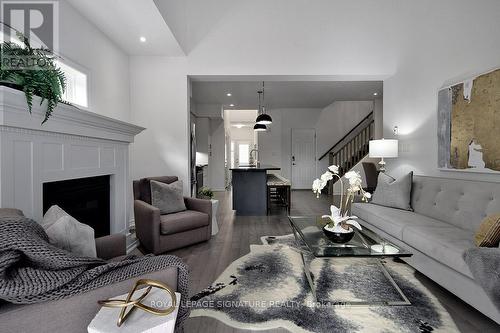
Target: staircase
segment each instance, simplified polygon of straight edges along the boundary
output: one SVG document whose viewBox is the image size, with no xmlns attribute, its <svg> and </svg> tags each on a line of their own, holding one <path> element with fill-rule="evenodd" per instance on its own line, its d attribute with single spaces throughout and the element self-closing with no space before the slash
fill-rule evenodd
<svg viewBox="0 0 500 333">
<path fill-rule="evenodd" d="M 339 174 L 341 177 L 369 154 L 369 141 L 374 139 L 374 120 L 373 111 L 361 121 L 319 158 L 320 161 L 327 156 L 329 157 L 329 165 L 335 165 L 339 166 Z M 338 179 L 336 177 L 329 185 L 329 193 L 332 193 L 333 185 Z"/>
</svg>

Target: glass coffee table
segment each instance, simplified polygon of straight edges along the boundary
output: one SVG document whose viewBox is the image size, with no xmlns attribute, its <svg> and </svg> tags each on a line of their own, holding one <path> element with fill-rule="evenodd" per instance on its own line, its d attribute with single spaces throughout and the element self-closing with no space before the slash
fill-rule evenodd
<svg viewBox="0 0 500 333">
<path fill-rule="evenodd" d="M 391 243 L 367 228 L 363 227 L 363 231 L 355 230 L 355 235 L 351 241 L 345 244 L 338 244 L 334 243 L 327 238 L 321 229 L 325 224 L 321 217 L 314 216 L 304 217 L 297 217 L 289 216 L 289 220 L 298 246 L 302 246 L 301 255 L 305 274 L 312 292 L 315 302 L 318 302 L 315 285 L 310 270 L 310 263 L 313 259 L 352 258 L 373 258 L 387 279 L 401 296 L 401 300 L 354 301 L 339 301 L 335 302 L 321 301 L 319 303 L 327 303 L 340 306 L 368 306 L 375 305 L 404 306 L 411 305 L 411 303 L 386 269 L 383 258 L 406 257 L 411 257 L 411 253 Z M 312 254 L 312 260 L 310 258 Z"/>
</svg>

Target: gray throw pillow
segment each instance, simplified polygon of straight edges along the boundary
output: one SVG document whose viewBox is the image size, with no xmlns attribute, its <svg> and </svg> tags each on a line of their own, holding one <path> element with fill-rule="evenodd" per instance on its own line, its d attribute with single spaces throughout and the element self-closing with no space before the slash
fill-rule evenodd
<svg viewBox="0 0 500 333">
<path fill-rule="evenodd" d="M 41 224 L 49 238 L 49 242 L 53 245 L 79 256 L 90 257 L 97 258 L 96 247 L 93 228 L 85 224 L 81 223 L 67 213 L 57 205 L 53 205 L 45 214 Z"/>
<path fill-rule="evenodd" d="M 413 172 L 411 172 L 397 180 L 383 172 L 379 173 L 377 186 L 372 197 L 371 203 L 389 207 L 412 211 L 411 202 L 411 193 L 413 177 Z"/>
<path fill-rule="evenodd" d="M 181 180 L 176 181 L 170 184 L 168 184 L 152 180 L 150 181 L 151 193 L 151 199 L 152 205 L 160 210 L 160 214 L 166 214 L 178 212 L 186 210 L 183 194 L 183 184 Z"/>
</svg>

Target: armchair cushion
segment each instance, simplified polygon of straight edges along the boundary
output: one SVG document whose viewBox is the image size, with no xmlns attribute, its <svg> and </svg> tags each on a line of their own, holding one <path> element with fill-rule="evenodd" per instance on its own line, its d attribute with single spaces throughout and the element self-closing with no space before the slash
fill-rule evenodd
<svg viewBox="0 0 500 333">
<path fill-rule="evenodd" d="M 174 176 L 163 176 L 159 177 L 153 177 L 143 178 L 138 181 L 138 191 L 134 191 L 134 195 L 136 200 L 141 200 L 149 204 L 153 203 L 152 202 L 151 197 L 151 189 L 150 180 L 154 180 L 161 183 L 170 184 L 178 180 L 178 177 Z"/>
<path fill-rule="evenodd" d="M 151 187 L 151 191 L 152 205 L 160 209 L 160 214 L 167 214 L 174 213 L 186 210 L 183 194 L 183 185 L 181 180 L 179 180 L 170 184 L 166 184 L 152 180 L 150 181 Z"/>
<path fill-rule="evenodd" d="M 160 231 L 162 235 L 167 235 L 179 233 L 181 232 L 195 229 L 209 225 L 209 215 L 205 213 L 189 210 L 160 216 Z"/>
</svg>

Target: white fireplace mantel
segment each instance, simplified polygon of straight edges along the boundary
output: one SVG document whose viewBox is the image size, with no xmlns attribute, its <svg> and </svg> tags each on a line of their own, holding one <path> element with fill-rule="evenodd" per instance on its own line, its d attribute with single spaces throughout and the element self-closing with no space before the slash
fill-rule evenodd
<svg viewBox="0 0 500 333">
<path fill-rule="evenodd" d="M 1 86 L 0 87 L 0 125 L 5 126 L 54 133 L 77 135 L 109 140 L 119 141 L 131 143 L 136 135 L 145 129 L 145 128 L 74 107 L 69 105 L 59 104 L 49 120 L 45 124 L 41 125 L 45 115 L 45 106 L 40 106 L 40 97 L 34 97 L 32 115 L 27 110 L 27 106 L 24 92 Z"/>
<path fill-rule="evenodd" d="M 45 112 L 45 105 L 40 106 L 38 97 L 34 97 L 32 114 L 28 113 L 24 92 L 1 86 L 0 91 L 0 207 L 9 207 L 21 209 L 30 218 L 40 221 L 43 215 L 43 183 L 54 181 L 105 175 L 111 175 L 111 223 L 110 227 L 111 233 L 124 232 L 127 228 L 130 214 L 131 186 L 129 178 L 129 158 L 128 153 L 129 145 L 144 128 L 60 103 L 46 124 L 41 125 Z"/>
</svg>

